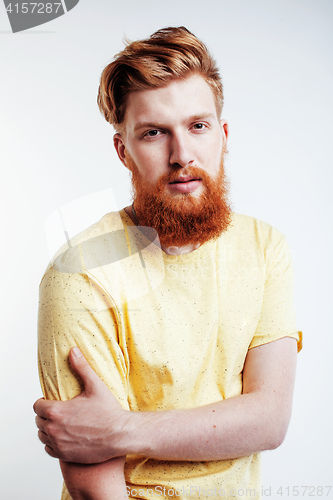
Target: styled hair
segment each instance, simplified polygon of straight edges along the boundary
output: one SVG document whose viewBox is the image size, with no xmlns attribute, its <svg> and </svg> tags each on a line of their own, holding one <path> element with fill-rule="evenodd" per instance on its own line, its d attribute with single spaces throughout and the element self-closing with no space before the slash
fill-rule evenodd
<svg viewBox="0 0 333 500">
<path fill-rule="evenodd" d="M 128 43 L 124 50 L 117 54 L 112 62 L 106 66 L 102 73 L 99 87 L 97 100 L 99 108 L 106 120 L 117 128 L 124 122 L 126 109 L 126 98 L 131 91 L 159 88 L 165 86 L 171 81 L 179 78 L 183 79 L 193 74 L 200 74 L 209 85 L 214 95 L 218 117 L 220 116 L 223 105 L 223 91 L 222 82 L 215 62 L 205 45 L 194 36 L 189 30 L 183 27 L 170 27 L 161 29 L 152 34 L 148 39 Z"/>
</svg>

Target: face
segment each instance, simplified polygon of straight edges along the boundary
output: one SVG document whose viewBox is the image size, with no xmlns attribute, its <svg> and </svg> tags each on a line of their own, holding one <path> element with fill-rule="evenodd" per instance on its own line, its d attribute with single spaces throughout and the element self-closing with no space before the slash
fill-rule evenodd
<svg viewBox="0 0 333 500">
<path fill-rule="evenodd" d="M 140 225 L 153 228 L 157 231 L 162 247 L 185 247 L 190 244 L 196 247 L 211 239 L 219 236 L 227 227 L 230 221 L 230 209 L 227 199 L 227 183 L 224 175 L 223 162 L 227 132 L 227 122 L 218 120 L 213 93 L 209 86 L 201 76 L 196 75 L 183 80 L 174 81 L 164 88 L 134 92 L 129 95 L 126 108 L 125 123 L 122 134 L 116 134 L 114 138 L 115 147 L 122 162 L 131 172 L 135 207 Z"/>
<path fill-rule="evenodd" d="M 186 79 L 173 81 L 166 86 L 158 89 L 137 91 L 130 93 L 127 100 L 125 120 L 123 133 L 115 135 L 114 142 L 119 158 L 127 168 L 131 168 L 131 162 L 135 164 L 141 177 L 148 184 L 155 186 L 161 177 L 176 172 L 172 181 L 167 183 L 165 189 L 170 197 L 179 197 L 185 194 L 190 194 L 194 197 L 200 196 L 204 189 L 203 181 L 197 176 L 187 175 L 186 168 L 195 167 L 203 170 L 213 178 L 217 178 L 219 172 L 222 152 L 228 132 L 227 123 L 218 119 L 213 93 L 211 89 L 202 76 L 198 75 L 193 75 Z"/>
</svg>

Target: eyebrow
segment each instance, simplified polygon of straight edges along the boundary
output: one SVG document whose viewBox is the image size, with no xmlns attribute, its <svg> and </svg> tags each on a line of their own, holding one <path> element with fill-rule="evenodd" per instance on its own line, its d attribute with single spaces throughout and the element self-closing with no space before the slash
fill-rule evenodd
<svg viewBox="0 0 333 500">
<path fill-rule="evenodd" d="M 142 128 L 165 128 L 165 125 L 161 124 L 157 122 L 139 122 L 136 126 L 135 124 L 134 131 L 135 131 Z M 209 118 L 215 118 L 215 117 L 214 113 L 203 113 L 195 115 L 194 115 L 185 120 L 190 122 L 197 121 Z"/>
<path fill-rule="evenodd" d="M 213 113 L 202 113 L 200 114 L 191 116 L 189 119 L 189 121 L 196 121 L 201 120 L 207 118 L 214 118 L 217 116 Z"/>
</svg>

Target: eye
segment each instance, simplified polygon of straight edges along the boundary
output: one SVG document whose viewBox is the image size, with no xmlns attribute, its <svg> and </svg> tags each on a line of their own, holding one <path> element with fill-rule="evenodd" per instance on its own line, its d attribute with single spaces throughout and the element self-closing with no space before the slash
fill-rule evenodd
<svg viewBox="0 0 333 500">
<path fill-rule="evenodd" d="M 193 128 L 196 130 L 202 130 L 207 127 L 206 126 L 204 123 L 202 123 L 200 122 L 195 124 L 194 123 Z"/>
<path fill-rule="evenodd" d="M 144 137 L 154 137 L 158 136 L 161 132 L 160 131 L 156 129 L 151 129 L 153 130 L 150 130 L 144 134 Z"/>
</svg>

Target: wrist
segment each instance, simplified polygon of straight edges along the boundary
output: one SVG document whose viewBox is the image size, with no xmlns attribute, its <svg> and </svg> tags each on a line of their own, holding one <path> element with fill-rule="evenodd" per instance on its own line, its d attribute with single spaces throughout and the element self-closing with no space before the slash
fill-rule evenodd
<svg viewBox="0 0 333 500">
<path fill-rule="evenodd" d="M 141 455 L 147 457 L 152 457 L 153 451 L 153 446 L 155 443 L 154 435 L 156 434 L 154 429 L 156 424 L 156 412 L 151 412 L 129 411 L 126 419 L 126 423 L 123 430 L 121 447 L 125 454 L 132 454 Z"/>
</svg>

